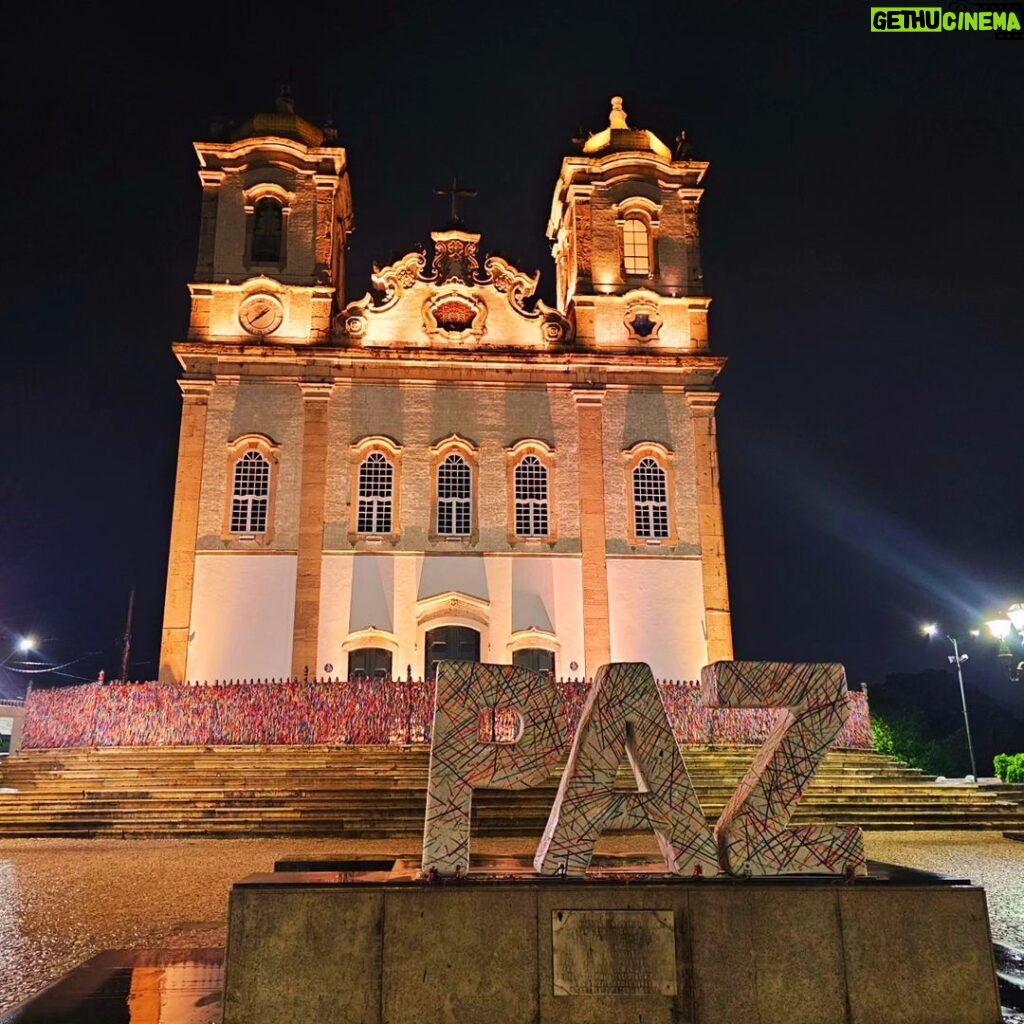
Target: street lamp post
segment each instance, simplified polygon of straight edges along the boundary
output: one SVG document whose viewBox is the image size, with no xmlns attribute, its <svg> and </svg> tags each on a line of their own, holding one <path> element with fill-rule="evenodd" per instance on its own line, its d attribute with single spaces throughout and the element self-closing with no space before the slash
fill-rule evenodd
<svg viewBox="0 0 1024 1024">
<path fill-rule="evenodd" d="M 962 704 L 966 735 L 970 758 L 972 774 L 976 781 L 978 777 L 968 717 L 962 669 L 962 663 L 968 659 L 968 655 L 959 653 L 957 638 L 947 635 L 947 639 L 951 642 L 955 654 L 948 656 L 949 663 L 956 665 Z"/>
<path fill-rule="evenodd" d="M 958 639 L 946 633 L 946 638 L 950 641 L 954 653 L 947 656 L 950 663 L 956 665 L 967 741 L 972 775 L 976 782 L 978 777 L 969 723 L 962 669 L 962 664 L 970 657 L 965 653 L 961 654 L 959 650 Z M 937 633 L 938 627 L 933 623 L 923 627 L 924 634 L 931 637 Z"/>
</svg>

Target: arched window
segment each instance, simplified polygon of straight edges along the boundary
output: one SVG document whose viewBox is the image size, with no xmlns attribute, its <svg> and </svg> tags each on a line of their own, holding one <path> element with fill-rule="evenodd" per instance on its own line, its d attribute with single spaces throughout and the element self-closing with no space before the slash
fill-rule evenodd
<svg viewBox="0 0 1024 1024">
<path fill-rule="evenodd" d="M 358 488 L 357 532 L 361 534 L 386 534 L 392 532 L 392 509 L 394 474 L 394 467 L 381 452 L 371 452 L 359 467 Z"/>
<path fill-rule="evenodd" d="M 632 475 L 634 524 L 635 535 L 639 539 L 655 540 L 669 537 L 668 497 L 665 471 L 652 457 L 643 457 L 634 469 Z"/>
<path fill-rule="evenodd" d="M 536 455 L 526 455 L 515 467 L 514 473 L 515 503 L 515 532 L 518 537 L 547 536 L 549 532 L 548 475 L 547 468 Z"/>
<path fill-rule="evenodd" d="M 649 276 L 651 271 L 650 242 L 649 230 L 646 221 L 638 216 L 628 216 L 622 225 L 623 262 L 625 273 L 631 276 Z"/>
<path fill-rule="evenodd" d="M 270 464 L 258 451 L 249 450 L 234 465 L 230 528 L 231 533 L 250 534 L 263 534 L 267 531 L 270 484 Z"/>
<path fill-rule="evenodd" d="M 274 198 L 262 198 L 254 204 L 251 258 L 253 262 L 280 262 L 282 250 L 282 236 L 283 218 L 282 205 Z"/>
<path fill-rule="evenodd" d="M 452 453 L 448 455 L 438 467 L 437 474 L 437 534 L 449 536 L 469 536 L 472 531 L 472 479 L 470 466 L 460 455 Z"/>
</svg>

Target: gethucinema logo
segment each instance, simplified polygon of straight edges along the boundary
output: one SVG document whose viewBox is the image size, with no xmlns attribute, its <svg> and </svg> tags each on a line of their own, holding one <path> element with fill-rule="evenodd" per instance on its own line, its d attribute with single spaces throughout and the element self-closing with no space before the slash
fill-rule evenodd
<svg viewBox="0 0 1024 1024">
<path fill-rule="evenodd" d="M 1022 22 L 1024 18 L 1024 3 L 993 3 L 986 5 L 986 9 L 949 11 L 939 7 L 871 7 L 871 32 L 905 33 L 910 32 L 993 32 L 996 39 L 1023 39 Z"/>
</svg>

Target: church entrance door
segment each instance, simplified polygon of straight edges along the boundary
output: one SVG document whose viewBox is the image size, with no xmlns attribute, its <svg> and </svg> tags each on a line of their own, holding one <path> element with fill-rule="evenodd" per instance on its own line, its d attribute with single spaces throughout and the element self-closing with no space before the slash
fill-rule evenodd
<svg viewBox="0 0 1024 1024">
<path fill-rule="evenodd" d="M 424 679 L 431 680 L 435 678 L 437 662 L 445 660 L 458 661 L 480 661 L 480 633 L 474 629 L 454 625 L 440 627 L 426 632 L 425 655 L 425 668 Z"/>
<path fill-rule="evenodd" d="M 349 662 L 348 679 L 353 680 L 365 678 L 378 679 L 392 679 L 392 652 L 386 649 L 376 648 L 362 648 L 351 651 L 349 655 Z"/>
</svg>

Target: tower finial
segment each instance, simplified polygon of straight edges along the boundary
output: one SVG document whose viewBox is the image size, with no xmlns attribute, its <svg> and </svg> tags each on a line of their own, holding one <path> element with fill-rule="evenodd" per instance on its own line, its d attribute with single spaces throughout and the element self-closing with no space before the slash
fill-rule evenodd
<svg viewBox="0 0 1024 1024">
<path fill-rule="evenodd" d="M 623 99 L 619 95 L 611 98 L 611 109 L 609 117 L 609 124 L 612 129 L 625 129 L 628 127 L 627 122 L 627 115 L 623 108 Z"/>
<path fill-rule="evenodd" d="M 282 84 L 279 89 L 279 93 L 275 103 L 275 108 L 278 113 L 286 113 L 293 114 L 295 111 L 295 104 L 291 86 L 287 84 Z"/>
</svg>

